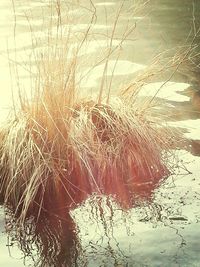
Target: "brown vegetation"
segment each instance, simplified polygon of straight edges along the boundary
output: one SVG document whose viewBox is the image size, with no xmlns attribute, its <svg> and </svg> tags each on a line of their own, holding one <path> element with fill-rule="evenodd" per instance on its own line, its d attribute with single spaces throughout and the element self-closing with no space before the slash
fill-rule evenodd
<svg viewBox="0 0 200 267">
<path fill-rule="evenodd" d="M 20 110 L 1 128 L 1 139 L 0 146 L 1 160 L 0 164 L 1 184 L 0 191 L 6 205 L 12 208 L 19 217 L 19 221 L 23 222 L 29 214 L 36 214 L 38 218 L 41 212 L 50 209 L 69 209 L 80 203 L 93 193 L 111 195 L 118 201 L 123 208 L 129 208 L 132 204 L 132 197 L 134 193 L 143 194 L 150 192 L 163 177 L 169 174 L 168 159 L 165 153 L 170 146 L 169 139 L 173 140 L 175 136 L 172 130 L 163 126 L 163 119 L 152 116 L 154 109 L 154 99 L 146 99 L 142 101 L 137 97 L 137 93 L 141 86 L 157 73 L 153 71 L 143 76 L 139 76 L 132 85 L 124 88 L 112 95 L 110 88 L 105 89 L 104 84 L 105 75 L 103 75 L 100 91 L 95 95 L 82 94 L 76 82 L 77 68 L 76 64 L 77 58 L 76 53 L 71 63 L 64 60 L 68 47 L 60 48 L 56 44 L 54 48 L 51 41 L 46 57 L 36 57 L 38 68 L 31 100 L 20 96 Z M 105 69 L 112 51 L 112 40 L 121 9 L 119 9 L 110 42 L 109 52 L 105 57 Z M 90 28 L 89 27 L 80 45 L 85 41 Z M 174 60 L 169 63 L 175 66 Z M 122 42 L 128 36 L 124 35 Z M 158 72 L 162 71 L 162 67 Z"/>
</svg>

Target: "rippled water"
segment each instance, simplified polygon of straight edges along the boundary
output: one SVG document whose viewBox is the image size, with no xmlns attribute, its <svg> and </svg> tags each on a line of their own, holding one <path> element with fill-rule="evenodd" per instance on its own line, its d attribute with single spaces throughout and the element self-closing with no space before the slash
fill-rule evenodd
<svg viewBox="0 0 200 267">
<path fill-rule="evenodd" d="M 167 112 L 170 125 L 184 128 L 184 134 L 191 142 L 187 150 L 181 149 L 175 152 L 178 159 L 175 173 L 166 179 L 158 188 L 149 190 L 143 195 L 137 192 L 134 198 L 134 204 L 132 209 L 124 211 L 110 198 L 94 195 L 64 218 L 49 215 L 43 219 L 43 224 L 35 226 L 29 221 L 24 229 L 18 231 L 14 222 L 4 220 L 4 211 L 2 205 L 0 211 L 0 266 L 35 266 L 43 261 L 43 266 L 109 266 L 199 266 L 200 259 L 199 252 L 200 243 L 199 239 L 200 231 L 199 223 L 200 219 L 200 129 L 199 125 L 200 117 L 197 102 L 198 93 L 193 94 L 198 89 L 199 81 L 198 74 L 199 68 L 190 62 L 174 75 L 170 81 L 165 82 L 168 77 L 161 77 L 149 84 L 142 86 L 140 93 L 141 97 L 151 97 L 155 95 L 163 104 L 165 108 L 163 112 Z M 112 82 L 112 91 L 131 80 L 139 70 L 145 69 L 154 56 L 163 50 L 170 49 L 169 54 L 173 53 L 173 48 L 182 46 L 191 41 L 199 26 L 198 16 L 200 9 L 199 1 L 172 1 L 156 0 L 150 2 L 146 9 L 138 11 L 134 16 L 123 14 L 117 29 L 117 33 L 113 41 L 113 45 L 118 45 L 128 20 L 129 25 L 137 26 L 121 49 L 118 61 L 116 66 L 115 61 L 119 54 L 113 54 L 108 63 L 107 76 L 109 81 L 115 68 L 114 78 Z M 33 33 L 39 40 L 35 50 L 45 49 L 44 37 L 48 34 L 48 20 L 52 19 L 51 30 L 57 34 L 56 24 L 57 18 L 52 16 L 49 9 L 48 1 L 16 1 L 13 11 L 12 1 L 1 0 L 0 7 L 0 68 L 1 72 L 0 87 L 0 115 L 1 121 L 5 120 L 12 104 L 13 92 L 16 99 L 18 85 L 26 91 L 31 87 L 30 78 L 30 69 L 34 71 L 35 65 L 30 66 L 33 54 Z M 105 66 L 103 62 L 95 66 L 95 59 L 105 53 L 108 44 L 105 35 L 111 32 L 115 14 L 120 1 L 94 1 L 97 14 L 97 21 L 92 30 L 95 37 L 82 46 L 79 56 L 84 63 L 81 67 L 78 76 L 81 86 L 86 90 L 97 90 Z M 75 5 L 80 1 L 74 1 L 67 10 L 68 5 L 64 3 L 69 17 L 63 15 L 64 37 L 70 27 L 74 33 L 74 47 L 78 42 L 76 34 L 86 30 L 89 22 L 88 9 Z M 16 61 L 19 80 L 15 81 Z M 132 1 L 127 0 L 125 4 L 126 8 L 130 7 Z M 86 2 L 79 2 L 83 6 L 87 6 Z M 73 56 L 73 49 L 67 57 Z M 198 45 L 199 37 L 195 41 Z"/>
</svg>

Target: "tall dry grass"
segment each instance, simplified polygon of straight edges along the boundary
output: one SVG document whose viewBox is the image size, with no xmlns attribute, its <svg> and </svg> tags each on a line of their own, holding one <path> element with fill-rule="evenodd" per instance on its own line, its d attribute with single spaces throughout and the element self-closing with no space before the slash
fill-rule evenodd
<svg viewBox="0 0 200 267">
<path fill-rule="evenodd" d="M 156 71 L 150 71 L 137 77 L 134 82 L 112 94 L 110 87 L 105 86 L 106 68 L 111 55 L 116 48 L 112 46 L 112 42 L 122 7 L 119 6 L 108 47 L 108 52 L 103 59 L 105 63 L 105 67 L 99 91 L 91 95 L 82 93 L 76 78 L 80 47 L 87 40 L 90 30 L 89 26 L 80 42 L 80 46 L 73 50 L 74 54 L 72 59 L 66 61 L 66 53 L 71 49 L 70 42 L 70 36 L 67 42 L 62 42 L 60 31 L 60 19 L 58 23 L 58 34 L 56 40 L 65 45 L 60 46 L 49 38 L 47 50 L 41 55 L 35 54 L 37 65 L 37 72 L 33 79 L 34 86 L 31 99 L 20 94 L 20 107 L 15 116 L 11 117 L 1 129 L 0 153 L 1 157 L 0 167 L 1 181 L 0 189 L 3 200 L 17 215 L 19 222 L 24 222 L 28 216 L 33 215 L 39 218 L 41 212 L 51 209 L 65 212 L 83 201 L 90 195 L 94 193 L 100 194 L 113 195 L 123 208 L 131 208 L 133 192 L 146 191 L 149 187 L 155 187 L 162 178 L 170 173 L 166 151 L 171 147 L 170 139 L 175 142 L 177 136 L 171 128 L 163 127 L 162 117 L 153 116 L 154 112 L 155 102 L 150 99 L 141 100 L 138 96 L 138 92 L 142 84 L 148 82 L 149 77 L 157 74 L 163 69 L 161 68 Z M 124 34 L 121 42 L 117 48 L 121 46 L 128 35 Z M 171 60 L 172 68 L 178 64 Z M 92 16 L 93 23 L 95 12 Z"/>
</svg>

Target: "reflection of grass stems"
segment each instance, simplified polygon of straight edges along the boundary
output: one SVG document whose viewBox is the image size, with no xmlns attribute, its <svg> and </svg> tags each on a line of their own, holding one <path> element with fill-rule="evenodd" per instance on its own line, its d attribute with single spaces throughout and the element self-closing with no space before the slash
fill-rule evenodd
<svg viewBox="0 0 200 267">
<path fill-rule="evenodd" d="M 137 94 L 140 85 L 146 81 L 144 79 L 122 90 L 114 96 L 104 88 L 104 82 L 108 61 L 110 56 L 117 47 L 112 48 L 112 42 L 121 11 L 121 6 L 117 14 L 111 37 L 108 53 L 103 60 L 106 62 L 98 97 L 85 95 L 81 97 L 76 80 L 78 53 L 89 33 L 91 26 L 89 26 L 71 62 L 66 62 L 65 56 L 70 48 L 70 33 L 67 39 L 68 43 L 64 47 L 60 47 L 59 26 L 57 30 L 56 47 L 48 36 L 48 53 L 41 56 L 35 55 L 38 71 L 31 101 L 20 95 L 20 112 L 4 126 L 1 135 L 1 191 L 5 203 L 14 209 L 19 217 L 19 221 L 23 222 L 29 214 L 35 212 L 40 215 L 41 210 L 51 208 L 55 205 L 59 209 L 66 205 L 69 209 L 72 205 L 82 202 L 90 193 L 114 194 L 123 207 L 129 207 L 131 203 L 131 192 L 135 190 L 136 185 L 141 183 L 154 184 L 164 175 L 168 173 L 163 152 L 170 146 L 166 141 L 169 135 L 173 137 L 173 131 L 159 128 L 160 120 L 151 116 L 151 106 L 148 101 L 141 105 L 141 101 L 138 101 Z M 127 37 L 133 30 L 135 26 L 123 35 L 120 47 Z M 93 13 L 91 23 L 94 21 L 95 15 Z M 148 73 L 145 78 L 156 73 Z M 57 7 L 58 17 L 61 9 Z"/>
<path fill-rule="evenodd" d="M 82 262 L 84 261 L 84 257 L 82 255 L 82 249 L 80 244 L 79 239 L 76 233 L 76 225 L 75 223 L 68 213 L 65 213 L 65 217 L 61 219 L 55 216 L 48 213 L 40 217 L 40 222 L 38 223 L 31 219 L 24 223 L 23 227 L 19 227 L 18 222 L 13 218 L 12 214 L 6 214 L 6 227 L 8 234 L 8 247 L 10 255 L 12 255 L 12 247 L 15 243 L 24 254 L 24 265 L 28 260 L 29 266 L 85 266 Z M 30 265 L 30 261 L 32 264 Z"/>
</svg>

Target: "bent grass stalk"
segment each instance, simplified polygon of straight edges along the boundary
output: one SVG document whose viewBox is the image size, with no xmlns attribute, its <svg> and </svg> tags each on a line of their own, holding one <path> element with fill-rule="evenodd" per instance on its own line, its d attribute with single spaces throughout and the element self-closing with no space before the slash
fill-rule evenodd
<svg viewBox="0 0 200 267">
<path fill-rule="evenodd" d="M 1 131 L 1 186 L 0 190 L 5 204 L 15 211 L 20 223 L 24 222 L 29 215 L 34 215 L 39 218 L 41 211 L 53 210 L 62 212 L 75 206 L 83 201 L 90 195 L 94 193 L 100 194 L 113 195 L 123 208 L 129 208 L 132 204 L 132 196 L 134 192 L 147 191 L 155 186 L 163 176 L 168 175 L 170 171 L 167 167 L 167 160 L 163 154 L 170 147 L 166 141 L 169 135 L 175 138 L 173 132 L 167 128 L 161 129 L 160 119 L 150 116 L 154 105 L 148 101 L 144 102 L 142 106 L 137 96 L 139 86 L 137 82 L 113 95 L 110 90 L 103 89 L 106 69 L 109 57 L 113 52 L 111 40 L 105 62 L 106 62 L 100 89 L 96 97 L 87 95 L 81 95 L 76 81 L 77 63 L 79 48 L 75 53 L 74 58 L 69 62 L 65 62 L 67 47 L 61 48 L 48 43 L 48 53 L 47 57 L 35 55 L 38 63 L 38 71 L 34 89 L 31 100 L 20 95 L 20 109 L 17 115 L 6 123 Z M 83 40 L 86 40 L 90 28 L 87 29 Z M 116 27 L 115 23 L 111 37 L 113 38 Z M 119 17 L 117 13 L 116 24 Z"/>
</svg>

